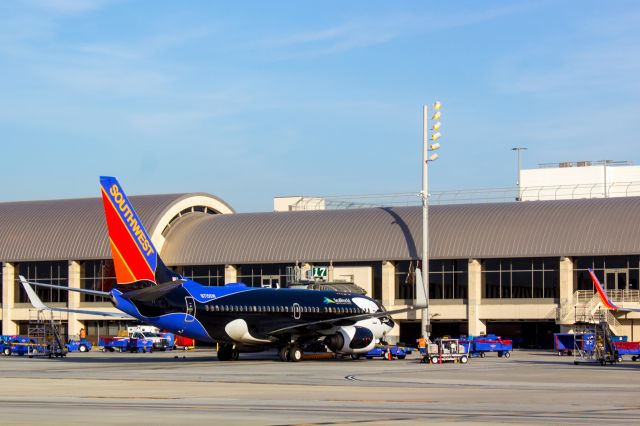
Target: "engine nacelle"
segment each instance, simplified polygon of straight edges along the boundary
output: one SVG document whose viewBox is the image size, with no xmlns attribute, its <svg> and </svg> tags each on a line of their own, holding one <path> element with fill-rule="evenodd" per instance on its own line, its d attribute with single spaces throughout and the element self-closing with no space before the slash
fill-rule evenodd
<svg viewBox="0 0 640 426">
<path fill-rule="evenodd" d="M 334 352 L 345 354 L 356 354 L 369 352 L 375 345 L 374 331 L 366 327 L 356 326 L 343 326 L 338 329 L 337 333 L 326 337 L 324 341 L 327 347 Z"/>
</svg>

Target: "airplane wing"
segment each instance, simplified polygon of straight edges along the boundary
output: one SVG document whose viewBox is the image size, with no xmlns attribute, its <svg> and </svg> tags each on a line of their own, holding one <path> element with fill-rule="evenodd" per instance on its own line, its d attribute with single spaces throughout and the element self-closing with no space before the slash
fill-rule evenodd
<svg viewBox="0 0 640 426">
<path fill-rule="evenodd" d="M 640 308 L 626 308 L 620 307 L 615 304 L 610 300 L 605 291 L 594 272 L 590 267 L 588 270 L 592 280 L 597 292 L 598 293 L 603 304 L 607 309 L 622 312 L 640 312 Z"/>
<path fill-rule="evenodd" d="M 276 336 L 283 333 L 298 329 L 314 329 L 329 328 L 335 326 L 350 325 L 364 319 L 384 317 L 399 313 L 413 311 L 422 308 L 419 306 L 409 306 L 406 308 L 388 311 L 380 311 L 372 313 L 361 314 L 318 321 L 306 322 L 283 328 L 277 329 L 266 334 Z"/>
<path fill-rule="evenodd" d="M 19 276 L 21 282 L 25 290 L 32 305 L 39 310 L 44 310 L 60 312 L 81 313 L 92 315 L 109 317 L 113 317 L 121 319 L 127 319 L 134 318 L 124 313 L 114 313 L 79 309 L 57 308 L 48 306 L 43 303 L 24 276 Z M 56 288 L 60 286 L 56 286 L 45 284 L 40 284 L 37 285 Z M 106 292 L 100 292 L 89 290 L 83 290 L 84 292 L 99 293 L 104 293 Z M 68 288 L 64 288 L 68 290 L 73 290 Z M 106 293 L 106 296 L 110 294 Z"/>
<path fill-rule="evenodd" d="M 350 316 L 319 321 L 309 322 L 303 323 L 288 327 L 277 329 L 266 334 L 276 336 L 283 333 L 298 329 L 303 329 L 314 330 L 336 326 L 349 325 L 353 324 L 361 320 L 371 318 L 376 318 L 388 316 L 395 314 L 423 309 L 427 306 L 426 297 L 426 290 L 422 278 L 421 269 L 416 269 L 417 279 L 416 285 L 417 291 L 417 295 L 416 304 L 405 308 L 387 311 L 380 311 L 373 313 L 360 314 Z"/>
</svg>

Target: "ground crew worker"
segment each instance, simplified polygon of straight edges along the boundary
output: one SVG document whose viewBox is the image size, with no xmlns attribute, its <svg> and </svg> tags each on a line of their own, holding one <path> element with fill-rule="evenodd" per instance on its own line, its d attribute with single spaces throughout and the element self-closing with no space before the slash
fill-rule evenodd
<svg viewBox="0 0 640 426">
<path fill-rule="evenodd" d="M 85 328 L 81 328 L 80 331 L 79 335 L 80 339 L 86 339 L 87 335 Z"/>
</svg>

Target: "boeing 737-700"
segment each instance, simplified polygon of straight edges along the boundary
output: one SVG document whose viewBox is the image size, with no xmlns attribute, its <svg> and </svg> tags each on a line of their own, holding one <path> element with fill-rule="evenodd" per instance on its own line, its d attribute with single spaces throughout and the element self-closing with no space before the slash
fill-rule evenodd
<svg viewBox="0 0 640 426">
<path fill-rule="evenodd" d="M 254 352 L 276 347 L 282 361 L 301 361 L 304 348 L 312 343 L 321 342 L 333 352 L 356 356 L 367 352 L 395 326 L 391 314 L 415 310 L 421 306 L 413 306 L 389 312 L 378 302 L 370 297 L 346 292 L 293 289 L 252 288 L 238 282 L 221 286 L 204 286 L 174 272 L 164 264 L 142 223 L 117 180 L 112 177 L 100 177 L 100 184 L 117 284 L 110 292 L 63 288 L 108 297 L 114 306 L 127 315 L 148 324 L 205 342 L 218 343 L 218 359 L 222 361 L 237 359 L 240 352 Z M 39 309 L 89 313 L 95 315 L 100 312 L 48 307 L 38 299 L 30 285 L 56 286 L 40 283 L 29 283 L 21 276 L 22 283 L 32 302 Z"/>
</svg>

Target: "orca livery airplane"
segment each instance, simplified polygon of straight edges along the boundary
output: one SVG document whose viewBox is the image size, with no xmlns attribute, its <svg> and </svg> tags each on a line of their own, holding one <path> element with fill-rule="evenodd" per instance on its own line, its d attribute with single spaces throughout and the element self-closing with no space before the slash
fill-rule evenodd
<svg viewBox="0 0 640 426">
<path fill-rule="evenodd" d="M 622 312 L 640 312 L 640 308 L 626 308 L 618 306 L 611 301 L 606 292 L 599 281 L 597 277 L 590 267 L 588 270 L 596 290 L 600 297 L 602 303 L 607 309 Z"/>
<path fill-rule="evenodd" d="M 334 353 L 357 356 L 368 351 L 395 326 L 390 314 L 420 309 L 421 305 L 388 312 L 380 303 L 368 297 L 346 292 L 291 289 L 251 288 L 239 282 L 223 286 L 204 286 L 174 272 L 164 264 L 143 225 L 117 180 L 112 177 L 100 177 L 100 183 L 117 283 L 110 292 L 63 288 L 67 290 L 84 292 L 109 297 L 114 306 L 125 314 L 148 324 L 202 341 L 218 344 L 217 356 L 220 361 L 237 360 L 239 352 L 255 352 L 275 347 L 279 349 L 279 358 L 284 361 L 301 361 L 305 346 L 321 341 Z M 29 282 L 20 277 L 33 305 L 40 309 L 100 314 L 98 312 L 47 307 L 38 299 L 30 284 L 48 287 L 53 285 Z"/>
</svg>

